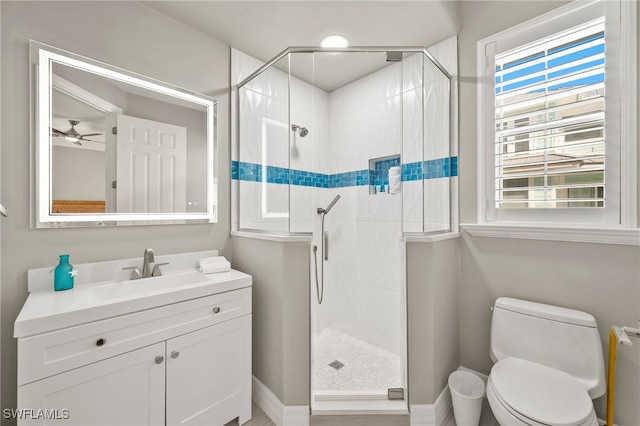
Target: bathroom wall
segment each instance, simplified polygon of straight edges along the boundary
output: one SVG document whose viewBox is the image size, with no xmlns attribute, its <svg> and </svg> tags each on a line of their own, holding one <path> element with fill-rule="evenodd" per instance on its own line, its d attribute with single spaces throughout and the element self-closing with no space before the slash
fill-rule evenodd
<svg viewBox="0 0 640 426">
<path fill-rule="evenodd" d="M 3 351 L 6 346 L 3 342 L 2 333 L 2 311 L 3 299 L 1 287 L 0 288 L 0 382 L 1 384 L 5 376 L 2 371 L 2 358 Z M 0 29 L 0 101 L 2 97 L 3 92 L 2 87 L 2 72 L 3 60 L 2 50 L 3 41 L 2 32 Z M 4 392 L 0 386 L 0 407 L 5 407 L 4 403 L 7 399 L 3 396 Z M 1 118 L 3 109 L 1 101 L 0 102 L 0 134 L 1 136 L 3 127 Z M 0 241 L 0 277 L 2 273 L 2 264 L 1 260 L 2 252 L 2 245 Z M 0 219 L 0 239 L 2 234 L 2 219 Z M 0 4 L 0 24 L 2 21 L 2 8 Z M 2 192 L 1 186 L 2 177 L 0 172 L 0 196 Z M 0 163 L 1 165 L 2 156 L 1 154 L 2 150 L 0 146 Z M 0 201 L 3 199 L 0 197 Z"/>
<path fill-rule="evenodd" d="M 460 326 L 460 364 L 488 375 L 491 365 L 489 353 L 490 315 L 489 306 L 500 296 L 512 296 L 584 310 L 594 315 L 599 325 L 604 350 L 608 342 L 608 329 L 611 324 L 637 326 L 640 309 L 640 247 L 632 246 L 472 237 L 464 232 L 461 244 L 461 268 L 459 298 Z M 565 3 L 560 1 L 530 2 L 508 2 L 462 1 L 461 6 L 462 29 L 459 35 L 460 61 L 460 144 L 460 196 L 461 222 L 476 223 L 476 179 L 477 144 L 476 131 L 476 74 L 476 44 L 478 40 L 555 8 Z M 640 424 L 640 409 L 637 403 L 640 392 L 640 343 L 634 339 L 634 348 L 622 347 L 618 353 L 616 392 L 616 424 Z M 604 418 L 604 397 L 596 403 L 598 416 Z"/>
<path fill-rule="evenodd" d="M 309 404 L 309 290 L 308 282 L 309 270 L 309 243 L 292 243 L 284 244 L 277 242 L 238 237 L 233 237 L 233 267 L 253 275 L 253 375 L 271 390 L 285 406 Z"/>
<path fill-rule="evenodd" d="M 58 253 L 70 253 L 72 262 L 85 262 L 142 256 L 145 247 L 152 247 L 157 254 L 213 249 L 225 250 L 229 238 L 230 222 L 229 109 L 229 47 L 202 34 L 133 2 L 4 2 L 0 3 L 1 13 L 2 92 L 1 105 L 1 161 L 2 203 L 10 209 L 9 218 L 2 218 L 0 297 L 1 329 L 0 333 L 1 359 L 1 395 L 3 408 L 16 407 L 16 344 L 13 338 L 13 323 L 27 295 L 26 278 L 28 269 L 55 265 Z M 28 39 L 33 39 L 211 96 L 218 99 L 218 145 L 219 207 L 217 224 L 144 226 L 91 229 L 30 229 L 30 202 L 29 48 Z M 3 419 L 3 424 L 12 422 Z"/>
<path fill-rule="evenodd" d="M 53 181 L 52 190 L 52 198 L 58 200 L 105 200 L 105 182 L 104 178 L 105 160 L 105 152 L 101 151 L 70 147 L 52 146 L 52 177 Z"/>
<path fill-rule="evenodd" d="M 406 251 L 407 265 L 407 283 L 409 324 L 408 331 L 409 365 L 411 391 L 409 395 L 411 405 L 433 404 L 446 386 L 449 374 L 457 369 L 460 364 L 458 344 L 459 334 L 458 286 L 460 262 L 459 250 L 460 240 L 458 238 L 428 243 L 407 243 Z"/>
</svg>

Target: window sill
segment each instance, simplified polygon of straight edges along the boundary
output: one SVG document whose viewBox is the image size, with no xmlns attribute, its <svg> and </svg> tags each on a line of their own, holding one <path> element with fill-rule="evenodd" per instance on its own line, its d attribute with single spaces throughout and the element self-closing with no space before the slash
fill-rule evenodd
<svg viewBox="0 0 640 426">
<path fill-rule="evenodd" d="M 461 227 L 472 236 L 477 237 L 503 238 L 526 239 L 554 241 L 608 244 L 640 246 L 640 229 L 636 228 L 593 228 L 561 226 L 513 224 L 495 224 L 462 224 Z"/>
</svg>

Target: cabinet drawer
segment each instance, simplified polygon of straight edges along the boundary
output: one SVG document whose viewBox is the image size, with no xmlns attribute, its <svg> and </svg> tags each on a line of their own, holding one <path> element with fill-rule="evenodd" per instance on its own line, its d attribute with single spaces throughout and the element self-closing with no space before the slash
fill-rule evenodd
<svg viewBox="0 0 640 426">
<path fill-rule="evenodd" d="M 251 313 L 251 287 L 241 289 L 187 301 L 94 322 L 18 340 L 18 386 L 145 346 Z"/>
</svg>

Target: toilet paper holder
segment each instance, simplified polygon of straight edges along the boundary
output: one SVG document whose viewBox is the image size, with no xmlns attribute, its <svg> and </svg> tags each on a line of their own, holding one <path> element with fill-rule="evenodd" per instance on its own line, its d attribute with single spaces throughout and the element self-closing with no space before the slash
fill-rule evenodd
<svg viewBox="0 0 640 426">
<path fill-rule="evenodd" d="M 617 345 L 620 344 L 627 346 L 633 346 L 632 340 L 628 337 L 640 338 L 640 328 L 636 328 L 624 326 L 623 327 L 612 325 L 610 329 L 609 338 L 609 348 L 608 371 L 607 385 L 606 418 L 606 426 L 614 426 L 614 402 L 615 380 L 615 376 L 617 349 Z"/>
</svg>

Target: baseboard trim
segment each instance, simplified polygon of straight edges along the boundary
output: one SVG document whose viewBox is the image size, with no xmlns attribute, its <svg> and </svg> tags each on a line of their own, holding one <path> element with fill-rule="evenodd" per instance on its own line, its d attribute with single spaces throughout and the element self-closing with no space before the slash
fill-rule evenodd
<svg viewBox="0 0 640 426">
<path fill-rule="evenodd" d="M 410 426 L 435 426 L 443 424 L 445 420 L 452 412 L 452 404 L 450 392 L 448 386 L 446 386 L 439 395 L 434 403 L 435 404 L 411 405 L 410 408 Z"/>
<path fill-rule="evenodd" d="M 252 378 L 252 399 L 277 426 L 309 426 L 310 422 L 309 413 L 309 406 L 305 405 L 285 406 L 271 390 L 254 376 Z"/>
<path fill-rule="evenodd" d="M 453 408 L 451 394 L 449 388 L 447 384 L 436 400 L 434 404 L 435 418 L 435 424 L 440 425 L 444 424 L 446 418 L 453 413 Z"/>
</svg>

